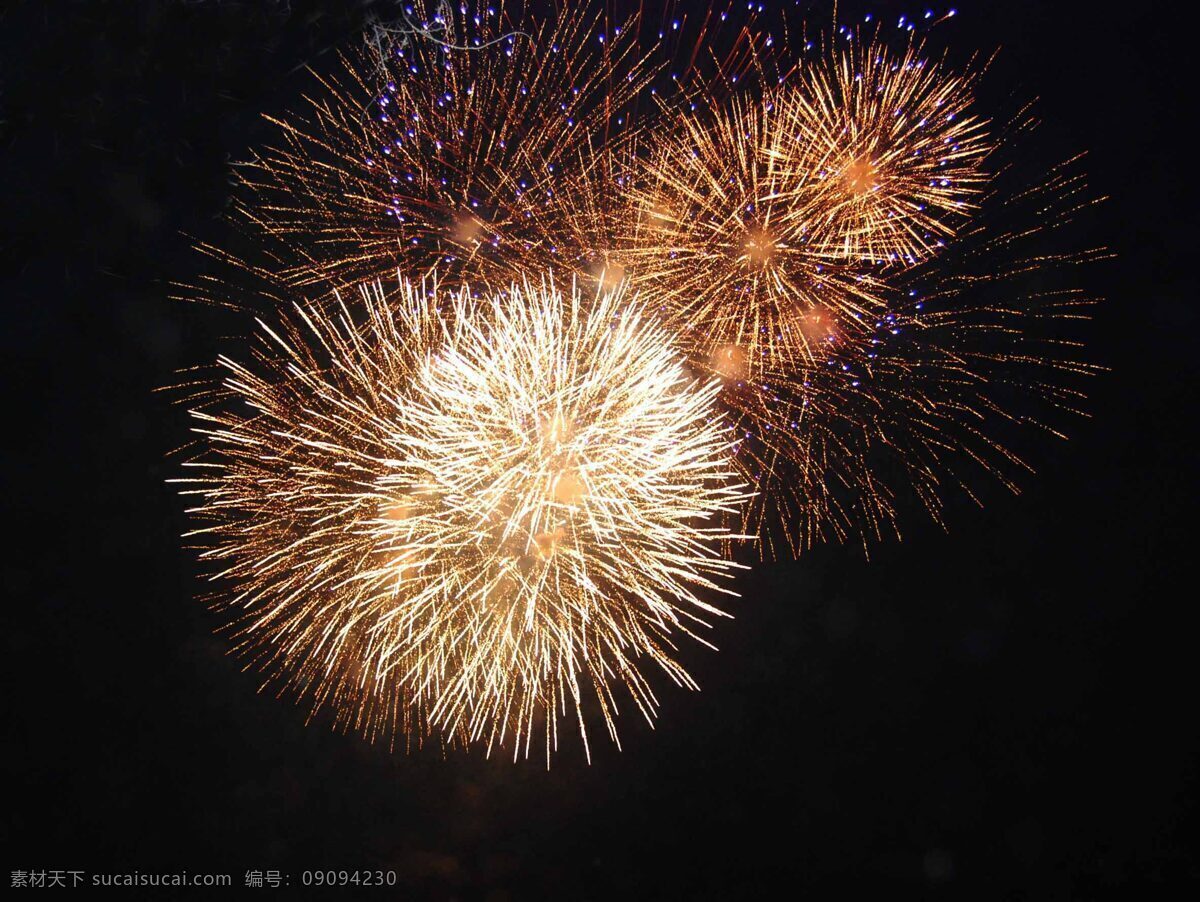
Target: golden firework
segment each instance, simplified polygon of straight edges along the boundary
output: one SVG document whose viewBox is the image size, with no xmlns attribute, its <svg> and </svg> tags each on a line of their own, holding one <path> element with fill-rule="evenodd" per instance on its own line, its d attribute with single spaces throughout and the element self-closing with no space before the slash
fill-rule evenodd
<svg viewBox="0 0 1200 902">
<path fill-rule="evenodd" d="M 1055 407 L 1077 412 L 1081 396 L 1065 383 L 1090 371 L 1072 346 L 1041 339 L 1079 316 L 1088 301 L 1071 290 L 1046 298 L 1016 277 L 1086 260 L 1090 253 L 1056 256 L 1043 251 L 1080 195 L 1080 180 L 1055 172 L 1042 183 L 991 190 L 989 170 L 997 143 L 973 109 L 974 78 L 923 59 L 916 44 L 896 54 L 878 42 L 853 40 L 818 57 L 791 80 L 759 76 L 726 93 L 694 92 L 681 103 L 663 102 L 659 126 L 616 148 L 601 148 L 586 160 L 572 196 L 556 209 L 576 273 L 606 283 L 625 280 L 675 329 L 692 368 L 722 379 L 720 399 L 739 432 L 738 463 L 744 478 L 760 490 L 746 510 L 745 530 L 761 534 L 763 552 L 800 551 L 823 539 L 875 539 L 894 532 L 907 494 L 939 519 L 946 490 L 957 485 L 974 497 L 970 469 L 981 470 L 1014 487 L 1013 472 L 1027 466 L 1006 444 L 1013 424 L 1037 421 L 1031 393 Z"/>
<path fill-rule="evenodd" d="M 872 40 L 852 40 L 801 71 L 800 83 L 772 98 L 793 138 L 771 152 L 781 154 L 780 166 L 798 170 L 814 190 L 812 198 L 802 198 L 791 214 L 817 236 L 816 250 L 828 260 L 907 265 L 926 258 L 963 223 L 987 185 L 984 162 L 993 148 L 986 121 L 973 113 L 974 71 L 961 75 L 923 57 L 919 46 L 909 45 L 900 55 Z"/>
<path fill-rule="evenodd" d="M 606 142 L 627 123 L 627 108 L 657 70 L 637 43 L 638 15 L 613 23 L 601 11 L 568 9 L 543 18 L 525 14 L 522 3 L 454 4 L 415 2 L 397 25 L 380 30 L 362 52 L 343 56 L 341 74 L 323 77 L 305 115 L 270 120 L 280 129 L 278 141 L 238 169 L 244 190 L 236 207 L 240 218 L 266 239 L 277 262 L 272 275 L 294 288 L 356 284 L 399 266 L 415 277 L 437 270 L 441 284 L 505 285 L 529 272 L 545 271 L 557 250 L 541 219 L 559 192 L 570 192 L 570 166 L 585 147 Z"/>
<path fill-rule="evenodd" d="M 645 318 L 623 288 L 591 297 L 526 283 L 481 301 L 402 283 L 396 292 L 367 287 L 359 304 L 299 305 L 281 328 L 267 329 L 250 365 L 224 358 L 226 402 L 195 413 L 208 453 L 196 462 L 203 558 L 216 564 L 216 578 L 232 587 L 224 603 L 236 613 L 241 649 L 315 708 L 332 707 L 338 723 L 373 737 L 435 733 L 447 740 L 527 753 L 541 731 L 548 756 L 557 745 L 558 717 L 573 711 L 586 746 L 588 712 L 599 713 L 613 737 L 622 696 L 649 719 L 658 706 L 646 668 L 661 669 L 675 684 L 695 685 L 675 657 L 677 636 L 701 638 L 732 565 L 718 553 L 732 536 L 724 524 L 748 494 L 732 478 L 730 430 L 713 408 L 719 385 L 690 377 L 662 327 Z"/>
</svg>

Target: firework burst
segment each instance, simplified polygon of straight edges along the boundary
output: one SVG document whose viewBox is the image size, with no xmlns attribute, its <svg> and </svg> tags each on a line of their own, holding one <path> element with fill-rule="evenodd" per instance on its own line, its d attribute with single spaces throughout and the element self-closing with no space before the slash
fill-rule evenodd
<svg viewBox="0 0 1200 902">
<path fill-rule="evenodd" d="M 726 96 L 700 91 L 661 106 L 661 126 L 628 144 L 591 155 L 571 199 L 554 213 L 572 239 L 575 271 L 607 285 L 626 280 L 675 330 L 692 367 L 722 379 L 720 399 L 740 434 L 737 461 L 746 480 L 760 488 L 743 528 L 760 534 L 767 554 L 782 540 L 793 554 L 823 539 L 876 539 L 895 532 L 904 496 L 911 494 L 940 521 L 944 495 L 954 485 L 974 496 L 969 469 L 982 470 L 1015 489 L 1014 471 L 1028 468 L 1002 437 L 1041 402 L 1077 413 L 1082 397 L 1064 383 L 1088 371 L 1071 342 L 1042 340 L 1082 317 L 1087 300 L 1068 288 L 1049 296 L 1027 284 L 1033 272 L 1053 281 L 1093 254 L 1044 254 L 1082 196 L 1080 178 L 1056 171 L 1041 184 L 991 188 L 997 145 L 986 123 L 972 113 L 975 74 L 958 75 L 922 58 L 917 44 L 895 54 L 876 39 L 852 40 L 820 55 L 791 78 L 767 77 L 768 65 Z"/>
<path fill-rule="evenodd" d="M 927 258 L 966 221 L 988 183 L 984 163 L 993 148 L 985 121 L 972 113 L 975 71 L 960 75 L 922 57 L 920 46 L 910 45 L 899 55 L 873 40 L 851 41 L 803 70 L 799 85 L 773 98 L 794 140 L 771 151 L 781 155 L 780 166 L 802 172 L 805 183 L 814 188 L 812 202 L 797 204 L 792 214 L 816 234 L 817 252 L 827 260 L 909 265 Z"/>
<path fill-rule="evenodd" d="M 586 714 L 594 707 L 612 735 L 622 697 L 649 718 L 658 707 L 646 667 L 661 669 L 675 684 L 694 685 L 676 658 L 676 637 L 704 633 L 731 565 L 718 551 L 732 536 L 722 525 L 747 496 L 731 479 L 730 432 L 713 410 L 718 386 L 690 377 L 662 328 L 646 320 L 621 289 L 592 298 L 525 283 L 484 302 L 417 289 L 407 282 L 389 295 L 376 286 L 362 293 L 362 305 L 298 306 L 290 324 L 268 331 L 250 366 L 224 359 L 226 403 L 195 414 L 209 453 L 196 463 L 203 556 L 234 589 L 225 604 L 234 612 L 241 649 L 315 708 L 331 707 L 339 724 L 375 736 L 438 734 L 447 741 L 528 751 L 540 727 L 548 756 L 556 746 L 558 717 L 573 710 L 587 745 Z"/>
<path fill-rule="evenodd" d="M 274 120 L 281 139 L 239 170 L 244 188 L 238 215 L 274 247 L 276 277 L 294 288 L 357 284 L 400 265 L 414 277 L 437 270 L 441 284 L 504 285 L 545 268 L 556 250 L 541 219 L 558 192 L 570 192 L 570 165 L 584 147 L 604 143 L 627 121 L 623 113 L 656 71 L 637 44 L 638 16 L 616 23 L 586 10 L 565 11 L 543 19 L 524 15 L 520 4 L 457 5 L 417 3 L 396 26 L 376 29 L 375 39 L 360 53 L 343 56 L 341 75 L 323 78 L 305 116 Z"/>
</svg>

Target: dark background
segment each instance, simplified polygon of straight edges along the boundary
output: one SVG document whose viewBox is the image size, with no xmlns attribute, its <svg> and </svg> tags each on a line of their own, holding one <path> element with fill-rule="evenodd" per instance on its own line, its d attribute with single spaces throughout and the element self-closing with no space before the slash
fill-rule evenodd
<svg viewBox="0 0 1200 902">
<path fill-rule="evenodd" d="M 227 166 L 266 135 L 259 113 L 286 110 L 309 82 L 299 67 L 351 39 L 378 4 L 210 2 L 18 3 L 0 13 L 0 285 L 4 380 L 3 438 L 6 719 L 2 854 L 6 869 L 230 871 L 268 869 L 396 868 L 405 896 L 477 898 L 727 898 L 815 889 L 817 897 L 876 885 L 903 894 L 1030 898 L 1122 897 L 1132 888 L 1198 882 L 1193 509 L 1195 501 L 1197 167 L 1194 136 L 1194 21 L 1166 4 L 1128 4 L 1112 16 L 1095 3 L 964 2 L 940 34 L 951 46 L 1002 50 L 987 82 L 1012 96 L 1038 96 L 1051 157 L 1089 148 L 1090 185 L 1112 199 L 1089 216 L 1089 235 L 1119 256 L 1082 274 L 1090 289 L 1107 297 L 1091 332 L 1090 358 L 1112 369 L 1090 386 L 1092 419 L 1071 424 L 1072 440 L 1035 448 L 1039 472 L 1019 498 L 992 491 L 983 510 L 952 504 L 949 535 L 918 517 L 904 539 L 872 550 L 825 546 L 795 563 L 758 567 L 742 581 L 736 619 L 721 626 L 719 652 L 688 655 L 703 692 L 665 691 L 657 730 L 626 716 L 623 753 L 598 740 L 590 768 L 573 747 L 546 765 L 427 751 L 405 756 L 305 723 L 302 710 L 261 693 L 213 632 L 219 621 L 196 601 L 195 564 L 180 543 L 183 504 L 165 484 L 177 464 L 166 455 L 187 436 L 184 413 L 155 392 L 181 367 L 206 360 L 222 327 L 206 310 L 168 300 L 168 283 L 200 265 L 181 232 L 217 238 L 230 189 Z M 873 5 L 885 17 L 924 9 L 887 2 Z M 816 4 L 809 21 L 827 23 L 830 9 Z"/>
</svg>

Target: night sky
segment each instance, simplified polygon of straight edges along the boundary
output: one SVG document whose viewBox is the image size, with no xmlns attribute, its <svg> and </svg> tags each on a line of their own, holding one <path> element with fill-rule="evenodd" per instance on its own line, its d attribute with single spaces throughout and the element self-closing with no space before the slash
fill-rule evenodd
<svg viewBox="0 0 1200 902">
<path fill-rule="evenodd" d="M 1066 421 L 1071 440 L 1030 443 L 1037 471 L 1017 497 L 990 486 L 982 510 L 961 498 L 949 504 L 946 532 L 919 515 L 905 520 L 905 538 L 871 548 L 823 546 L 794 562 L 759 566 L 740 580 L 734 620 L 719 625 L 719 654 L 692 647 L 685 658 L 703 691 L 664 690 L 657 728 L 624 716 L 621 752 L 597 737 L 590 767 L 572 742 L 552 764 L 429 750 L 399 755 L 304 720 L 304 710 L 264 693 L 214 632 L 222 621 L 197 601 L 198 567 L 181 542 L 184 504 L 169 485 L 188 426 L 185 411 L 160 392 L 181 368 L 209 361 L 245 323 L 167 297 L 202 266 L 188 236 L 221 242 L 230 190 L 229 165 L 271 134 L 260 115 L 292 109 L 334 47 L 355 41 L 370 14 L 395 14 L 385 2 L 126 2 L 3 4 L 0 17 L 0 295 L 3 299 L 4 654 L 7 708 L 0 846 L 6 869 L 230 872 L 238 885 L 247 870 L 395 869 L 404 898 L 739 898 L 797 892 L 836 898 L 859 889 L 962 898 L 1124 898 L 1126 891 L 1199 882 L 1197 798 L 1195 577 L 1196 249 L 1198 242 L 1191 14 L 1141 2 L 1110 16 L 1097 3 L 965 2 L 935 37 L 955 52 L 1001 50 L 985 81 L 991 97 L 1039 99 L 1038 165 L 1087 149 L 1090 189 L 1110 200 L 1087 214 L 1083 239 L 1117 254 L 1079 274 L 1082 286 L 1106 297 L 1087 330 L 1090 359 L 1110 370 L 1089 385 L 1091 419 Z M 884 2 L 871 6 L 886 18 L 925 7 Z M 830 7 L 813 4 L 809 22 L 828 23 Z"/>
</svg>

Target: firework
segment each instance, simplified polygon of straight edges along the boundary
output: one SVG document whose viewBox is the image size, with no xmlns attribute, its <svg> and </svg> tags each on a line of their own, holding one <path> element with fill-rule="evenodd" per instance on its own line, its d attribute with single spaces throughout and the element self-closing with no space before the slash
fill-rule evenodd
<svg viewBox="0 0 1200 902">
<path fill-rule="evenodd" d="M 988 183 L 984 165 L 992 147 L 986 121 L 973 114 L 974 69 L 960 75 L 922 57 L 919 46 L 910 45 L 899 55 L 873 40 L 853 40 L 803 70 L 799 85 L 772 98 L 794 139 L 770 151 L 781 156 L 780 166 L 801 172 L 814 197 L 796 205 L 791 214 L 815 234 L 818 253 L 827 260 L 909 265 L 927 258 L 966 221 Z"/>
<path fill-rule="evenodd" d="M 627 701 L 649 719 L 658 707 L 646 668 L 661 669 L 675 684 L 694 685 L 675 657 L 678 636 L 702 638 L 731 565 L 719 550 L 732 537 L 724 525 L 747 495 L 732 479 L 730 431 L 713 409 L 719 385 L 690 377 L 666 335 L 620 288 L 592 298 L 527 283 L 478 302 L 466 290 L 448 295 L 404 283 L 390 295 L 377 286 L 364 290 L 361 305 L 299 305 L 284 326 L 268 331 L 248 366 L 223 358 L 225 402 L 195 413 L 208 453 L 196 462 L 203 555 L 231 590 L 223 603 L 235 613 L 240 649 L 315 708 L 330 707 L 339 724 L 373 737 L 435 733 L 448 741 L 528 751 L 541 730 L 548 756 L 556 746 L 558 718 L 573 711 L 586 744 L 588 711 L 596 710 L 615 740 L 619 703 Z"/>
<path fill-rule="evenodd" d="M 584 7 L 541 18 L 524 15 L 520 4 L 456 5 L 418 3 L 395 25 L 379 29 L 364 51 L 343 57 L 341 74 L 320 77 L 320 90 L 310 99 L 308 115 L 272 120 L 280 130 L 280 140 L 239 169 L 244 188 L 238 207 L 239 217 L 265 239 L 278 261 L 274 275 L 293 288 L 357 283 L 399 266 L 415 277 L 436 269 L 442 284 L 503 285 L 553 261 L 556 248 L 541 219 L 559 192 L 570 192 L 570 165 L 584 147 L 603 144 L 628 121 L 624 112 L 656 71 L 637 44 L 638 16 L 616 24 Z"/>
<path fill-rule="evenodd" d="M 1056 172 L 1041 184 L 992 186 L 997 144 L 984 121 L 972 113 L 975 74 L 958 75 L 921 58 L 918 45 L 895 54 L 874 39 L 841 45 L 801 68 L 797 78 L 766 77 L 766 68 L 729 95 L 694 90 L 682 102 L 662 102 L 660 126 L 633 142 L 591 155 L 569 204 L 561 203 L 554 216 L 570 239 L 575 272 L 607 284 L 626 280 L 675 330 L 692 368 L 722 379 L 720 401 L 739 431 L 738 466 L 760 493 L 746 509 L 745 530 L 761 534 L 763 551 L 800 551 L 823 539 L 875 539 L 894 533 L 908 494 L 940 520 L 945 491 L 958 486 L 974 497 L 970 469 L 989 473 L 1011 488 L 1025 461 L 1005 445 L 1013 425 L 1036 422 L 1038 404 L 1078 413 L 1082 396 L 1065 384 L 1088 371 L 1071 342 L 1044 340 L 1082 317 L 1088 300 L 1068 287 L 1049 294 L 1028 284 L 1032 275 L 1053 280 L 1093 255 L 1045 252 L 1081 197 L 1081 179 Z"/>
<path fill-rule="evenodd" d="M 693 371 L 721 380 L 720 400 L 740 436 L 736 459 L 745 479 L 763 489 L 746 509 L 750 532 L 777 520 L 779 495 L 791 484 L 778 476 L 781 460 L 798 455 L 788 434 L 796 420 L 791 400 L 773 387 L 812 368 L 821 357 L 840 317 L 852 322 L 882 304 L 875 279 L 858 267 L 830 263 L 814 252 L 807 230 L 788 214 L 795 206 L 792 198 L 804 183 L 769 150 L 791 140 L 786 123 L 774 107 L 737 95 L 726 100 L 662 106 L 663 125 L 617 148 L 601 148 L 580 165 L 573 193 L 556 206 L 550 219 L 561 231 L 565 273 L 604 286 L 626 282 L 674 331 Z"/>
</svg>

